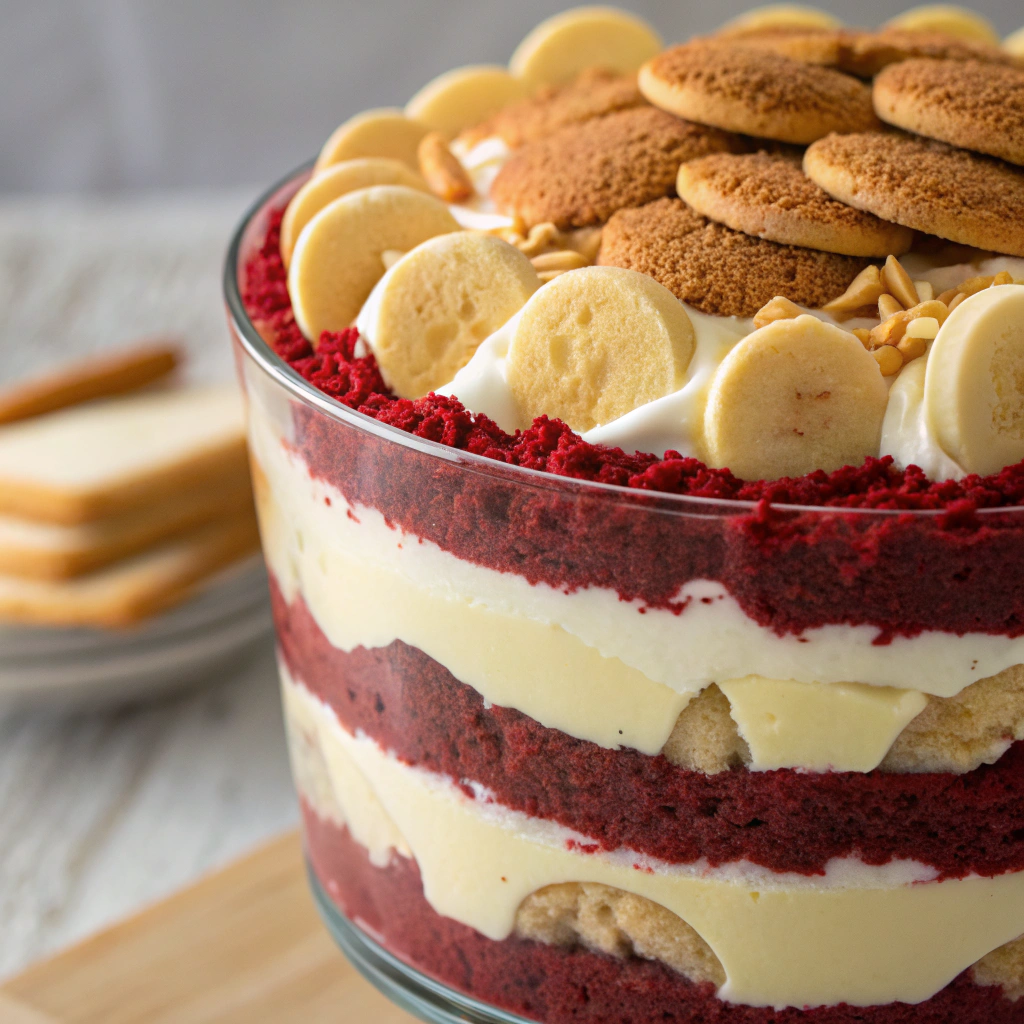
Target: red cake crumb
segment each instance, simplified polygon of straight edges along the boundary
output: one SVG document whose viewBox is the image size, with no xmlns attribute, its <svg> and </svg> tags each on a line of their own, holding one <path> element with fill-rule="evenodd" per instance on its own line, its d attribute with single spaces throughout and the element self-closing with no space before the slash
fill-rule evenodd
<svg viewBox="0 0 1024 1024">
<path fill-rule="evenodd" d="M 931 865 L 945 879 L 973 873 L 988 876 L 1024 869 L 1024 743 L 1016 743 L 997 763 L 966 774 L 807 773 L 790 770 L 759 772 L 736 769 L 709 776 L 630 749 L 611 750 L 542 725 L 514 709 L 492 705 L 422 652 L 399 641 L 384 648 L 338 651 L 321 631 L 300 596 L 289 606 L 272 580 L 272 597 L 279 648 L 291 674 L 333 709 L 345 729 L 354 734 L 361 731 L 406 763 L 439 773 L 458 783 L 471 781 L 489 789 L 504 806 L 572 828 L 607 851 L 625 847 L 673 863 L 691 863 L 703 857 L 714 865 L 745 859 L 772 870 L 820 875 L 832 857 L 856 856 L 875 866 L 899 857 Z"/>
<path fill-rule="evenodd" d="M 396 855 L 385 869 L 372 866 L 366 850 L 355 842 L 345 828 L 326 822 L 304 803 L 303 816 L 308 855 L 319 882 L 344 914 L 376 941 L 414 968 L 480 1001 L 546 1024 L 752 1024 L 1023 1024 L 1024 1000 L 1015 1003 L 1006 998 L 999 987 L 974 985 L 968 970 L 930 999 L 915 1005 L 896 1002 L 872 1007 L 854 1007 L 844 1004 L 807 1010 L 791 1008 L 781 1010 L 732 1004 L 718 1000 L 712 983 L 694 984 L 660 961 L 635 958 L 624 960 L 579 948 L 567 949 L 513 937 L 497 942 L 433 910 L 425 898 L 416 862 Z"/>
<path fill-rule="evenodd" d="M 372 354 L 357 358 L 355 350 L 358 335 L 354 328 L 338 333 L 324 332 L 315 352 L 295 323 L 287 290 L 287 274 L 280 252 L 281 207 L 271 212 L 264 242 L 244 267 L 244 302 L 250 315 L 283 360 L 318 388 L 348 407 L 407 432 L 504 463 L 573 478 L 690 496 L 812 506 L 894 509 L 945 509 L 962 515 L 981 508 L 1016 506 L 1024 502 L 1024 461 L 985 478 L 973 474 L 960 481 L 931 482 L 917 466 L 897 471 L 890 457 L 866 459 L 863 465 L 773 481 L 742 481 L 726 469 L 711 469 L 698 460 L 667 451 L 663 459 L 649 453 L 627 454 L 620 449 L 587 443 L 563 422 L 540 416 L 529 429 L 510 435 L 485 416 L 469 413 L 457 399 L 432 394 L 414 401 L 393 396 L 386 387 Z"/>
</svg>

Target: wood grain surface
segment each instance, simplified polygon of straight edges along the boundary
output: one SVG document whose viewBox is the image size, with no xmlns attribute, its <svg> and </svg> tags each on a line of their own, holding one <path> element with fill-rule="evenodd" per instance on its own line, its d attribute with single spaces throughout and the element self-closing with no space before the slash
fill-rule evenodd
<svg viewBox="0 0 1024 1024">
<path fill-rule="evenodd" d="M 5 1024 L 275 1024 L 281 1022 L 375 1024 L 413 1024 L 413 1018 L 393 1006 L 360 977 L 338 951 L 318 917 L 309 896 L 298 836 L 291 832 L 183 892 L 10 980 L 0 991 L 0 1020 Z"/>
</svg>

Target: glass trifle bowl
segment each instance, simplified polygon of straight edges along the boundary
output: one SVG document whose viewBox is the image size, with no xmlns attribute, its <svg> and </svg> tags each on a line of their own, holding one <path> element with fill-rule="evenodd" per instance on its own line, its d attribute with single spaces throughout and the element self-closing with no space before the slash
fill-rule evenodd
<svg viewBox="0 0 1024 1024">
<path fill-rule="evenodd" d="M 592 446 L 570 444 L 566 432 L 532 436 L 538 468 L 507 464 L 466 441 L 473 421 L 447 399 L 425 406 L 380 394 L 351 331 L 315 352 L 294 343 L 282 271 L 273 261 L 281 209 L 309 174 L 305 167 L 261 199 L 240 224 L 227 259 L 225 295 L 244 393 L 262 537 L 271 583 L 287 725 L 312 886 L 326 924 L 346 954 L 382 990 L 427 1021 L 641 1022 L 998 1022 L 1024 1019 L 1024 743 L 1024 509 L 957 501 L 932 509 L 858 507 L 869 469 L 810 481 L 823 504 L 785 503 L 768 489 L 757 501 L 717 496 L 715 473 L 686 460 L 659 460 L 627 479 Z"/>
</svg>

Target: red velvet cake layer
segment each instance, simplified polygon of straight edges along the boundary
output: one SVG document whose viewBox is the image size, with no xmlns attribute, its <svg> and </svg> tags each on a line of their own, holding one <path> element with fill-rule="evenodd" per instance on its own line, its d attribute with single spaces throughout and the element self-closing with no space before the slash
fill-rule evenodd
<svg viewBox="0 0 1024 1024">
<path fill-rule="evenodd" d="M 1015 744 L 997 763 L 964 775 L 938 774 L 755 772 L 739 769 L 708 776 L 632 750 L 613 751 L 544 726 L 515 710 L 485 704 L 480 695 L 416 648 L 397 641 L 385 648 L 342 652 L 329 643 L 300 597 L 289 606 L 272 580 L 272 594 L 279 646 L 291 673 L 334 710 L 348 732 L 362 731 L 403 761 L 442 774 L 458 782 L 473 781 L 487 787 L 504 806 L 575 829 L 608 850 L 626 847 L 671 862 L 688 863 L 704 857 L 713 865 L 744 859 L 777 871 L 820 874 L 830 858 L 857 854 L 869 864 L 883 864 L 897 857 L 933 865 L 943 877 L 961 877 L 972 872 L 989 876 L 1024 867 L 1024 743 Z"/>
<path fill-rule="evenodd" d="M 596 585 L 655 607 L 684 612 L 678 588 L 694 579 L 719 580 L 753 620 L 784 634 L 832 623 L 869 624 L 878 629 L 878 642 L 927 630 L 1024 635 L 1024 514 L 977 510 L 1017 504 L 1024 498 L 1024 463 L 989 478 L 932 484 L 918 471 L 896 472 L 887 460 L 868 459 L 863 466 L 791 480 L 748 483 L 692 459 L 635 454 L 587 444 L 560 422 L 539 418 L 529 430 L 509 436 L 485 417 L 471 415 L 456 400 L 432 395 L 414 402 L 389 395 L 372 356 L 355 356 L 356 332 L 324 335 L 315 353 L 295 326 L 278 249 L 279 211 L 272 219 L 263 245 L 246 267 L 245 299 L 251 316 L 300 375 L 343 404 L 410 433 L 495 460 L 495 474 L 476 472 L 337 423 L 296 404 L 296 446 L 313 474 L 335 485 L 351 503 L 376 508 L 392 523 L 468 561 L 570 591 Z M 784 512 L 772 506 L 780 502 L 943 510 L 930 517 Z M 502 472 L 500 462 L 579 479 L 619 484 L 636 490 L 619 498 L 574 487 L 567 479 L 553 486 Z M 760 502 L 753 510 L 721 504 L 688 509 L 688 518 L 669 514 L 655 490 L 715 499 L 741 498 Z"/>
<path fill-rule="evenodd" d="M 582 949 L 569 950 L 517 938 L 494 942 L 466 926 L 436 913 L 425 900 L 418 870 L 413 860 L 396 856 L 386 869 L 372 866 L 365 850 L 353 841 L 346 830 L 325 821 L 303 805 L 307 848 L 316 876 L 346 916 L 394 954 L 421 971 L 481 1001 L 546 1024 L 772 1024 L 1021 1024 L 1024 1020 L 1024 1000 L 1013 1004 L 999 988 L 974 985 L 967 971 L 928 1001 L 915 1005 L 899 1003 L 863 1008 L 844 1004 L 810 1010 L 786 1009 L 781 1011 L 725 1003 L 717 999 L 712 984 L 696 985 L 660 962 L 640 959 L 621 960 Z"/>
</svg>

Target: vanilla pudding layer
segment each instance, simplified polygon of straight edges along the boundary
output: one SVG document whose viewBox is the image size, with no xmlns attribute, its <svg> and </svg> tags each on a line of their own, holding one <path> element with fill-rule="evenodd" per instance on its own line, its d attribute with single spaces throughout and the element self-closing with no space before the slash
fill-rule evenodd
<svg viewBox="0 0 1024 1024">
<path fill-rule="evenodd" d="M 964 771 L 997 759 L 1024 730 L 1024 678 L 1013 666 L 1024 660 L 1024 638 L 932 632 L 877 647 L 873 627 L 828 626 L 783 637 L 751 620 L 720 584 L 702 580 L 689 584 L 679 598 L 691 598 L 682 614 L 620 600 L 615 592 L 598 587 L 567 593 L 455 557 L 431 543 L 393 529 L 376 510 L 350 504 L 336 487 L 312 477 L 304 462 L 276 435 L 255 405 L 250 416 L 253 457 L 261 473 L 260 516 L 266 559 L 287 601 L 300 593 L 325 636 L 340 650 L 385 647 L 397 639 L 421 650 L 492 703 L 518 710 L 545 726 L 606 747 L 629 747 L 651 755 L 664 751 L 674 763 L 701 771 L 718 771 L 737 759 L 755 770 L 784 767 L 868 771 L 880 765 L 892 770 Z M 691 734 L 696 730 L 722 737 L 717 749 Z"/>
<path fill-rule="evenodd" d="M 1003 985 L 1008 994 L 1021 991 L 1017 950 L 1010 944 L 1024 928 L 1024 872 L 935 882 L 933 869 L 912 861 L 895 861 L 877 868 L 849 858 L 830 862 L 823 878 L 772 872 L 741 861 L 712 870 L 705 865 L 673 866 L 625 849 L 609 853 L 588 852 L 587 837 L 494 804 L 481 789 L 470 796 L 441 776 L 401 764 L 369 739 L 348 734 L 330 709 L 281 669 L 297 784 L 304 799 L 321 818 L 346 827 L 379 867 L 397 856 L 415 858 L 432 909 L 498 941 L 516 934 L 541 941 L 563 941 L 566 926 L 586 945 L 611 952 L 598 909 L 607 905 L 634 952 L 664 961 L 694 981 L 714 981 L 721 1000 L 755 1006 L 873 1005 L 927 1000 L 974 963 L 977 983 Z M 788 951 L 781 963 L 763 952 L 777 947 Z"/>
</svg>

